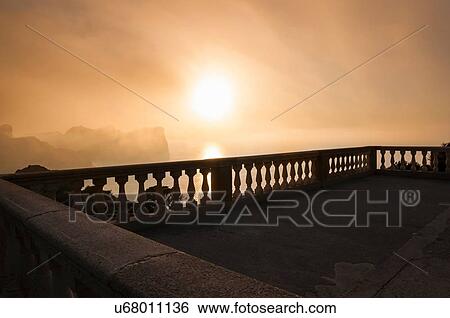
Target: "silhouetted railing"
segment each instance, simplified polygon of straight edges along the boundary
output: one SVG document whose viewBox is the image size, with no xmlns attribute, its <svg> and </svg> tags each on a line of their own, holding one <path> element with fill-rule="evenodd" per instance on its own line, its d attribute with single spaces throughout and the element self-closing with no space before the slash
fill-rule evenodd
<svg viewBox="0 0 450 318">
<path fill-rule="evenodd" d="M 316 187 L 344 180 L 350 177 L 361 176 L 377 173 L 411 175 L 446 176 L 450 173 L 449 148 L 435 147 L 367 146 L 362 147 L 248 156 L 213 159 L 144 164 L 54 171 L 6 175 L 1 178 L 65 203 L 68 194 L 84 192 L 88 188 L 90 192 L 102 191 L 112 184 L 116 186 L 116 192 L 125 200 L 124 195 L 132 192 L 136 195 L 149 191 L 163 193 L 169 189 L 183 194 L 184 199 L 199 201 L 207 199 L 210 191 L 226 191 L 225 201 L 229 201 L 247 191 L 259 196 L 263 196 L 276 189 Z"/>
<path fill-rule="evenodd" d="M 117 184 L 117 193 L 123 197 L 130 185 L 134 184 L 136 194 L 140 194 L 150 189 L 154 192 L 164 193 L 164 187 L 182 193 L 186 199 L 195 200 L 208 199 L 209 191 L 226 191 L 226 202 L 246 191 L 259 196 L 269 193 L 271 190 L 304 187 L 318 186 L 356 176 L 366 175 L 375 172 L 375 147 L 360 147 L 352 148 L 312 151 L 213 159 L 172 162 L 106 167 L 54 171 L 6 175 L 2 178 L 62 202 L 71 193 L 79 193 L 86 190 L 88 184 L 90 192 L 103 191 L 108 183 Z"/>
<path fill-rule="evenodd" d="M 398 174 L 400 171 L 402 175 L 427 176 L 436 177 L 450 175 L 450 147 L 416 147 L 394 146 L 383 146 L 381 147 L 377 147 L 379 160 L 378 169 L 381 173 L 388 174 Z"/>
</svg>

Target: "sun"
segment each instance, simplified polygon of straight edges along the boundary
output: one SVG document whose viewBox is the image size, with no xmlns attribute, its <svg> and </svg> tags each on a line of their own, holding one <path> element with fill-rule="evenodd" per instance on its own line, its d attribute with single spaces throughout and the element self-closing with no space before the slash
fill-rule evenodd
<svg viewBox="0 0 450 318">
<path fill-rule="evenodd" d="M 192 99 L 192 106 L 195 113 L 205 120 L 212 121 L 222 120 L 231 110 L 234 100 L 234 93 L 233 88 L 229 79 L 222 75 L 216 74 L 208 74 L 210 75 L 203 76 L 196 84 L 193 90 Z"/>
</svg>

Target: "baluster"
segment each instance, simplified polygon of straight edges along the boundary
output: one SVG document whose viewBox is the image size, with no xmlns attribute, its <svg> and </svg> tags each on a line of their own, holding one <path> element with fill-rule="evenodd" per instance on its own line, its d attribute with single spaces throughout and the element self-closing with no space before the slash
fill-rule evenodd
<svg viewBox="0 0 450 318">
<path fill-rule="evenodd" d="M 251 171 L 253 167 L 253 163 L 245 163 L 244 166 L 246 170 L 246 191 L 253 193 L 252 185 L 253 181 L 251 173 Z"/>
<path fill-rule="evenodd" d="M 385 155 L 386 151 L 383 149 L 380 150 L 381 158 L 381 163 L 380 170 L 384 170 L 386 169 L 385 162 Z"/>
<path fill-rule="evenodd" d="M 400 170 L 405 170 L 406 168 L 405 154 L 405 150 L 400 150 L 401 159 L 400 160 Z"/>
<path fill-rule="evenodd" d="M 428 170 L 427 167 L 427 160 L 426 155 L 427 157 L 427 151 L 423 151 L 425 150 L 421 151 L 422 155 L 422 165 L 421 169 L 422 171 L 426 171 Z"/>
<path fill-rule="evenodd" d="M 106 177 L 98 177 L 92 179 L 93 185 L 87 191 L 91 194 L 89 195 L 94 195 L 93 200 L 88 200 L 88 206 L 86 206 L 86 211 L 87 213 L 91 213 L 106 214 L 113 215 L 116 211 L 111 206 L 111 210 L 105 210 L 103 206 L 101 205 L 93 205 L 93 202 L 102 201 L 104 201 L 104 196 L 100 194 L 106 192 L 103 189 L 107 182 L 107 181 Z M 99 194 L 101 195 L 99 195 L 95 195 L 95 194 Z M 72 201 L 71 204 L 73 204 Z M 120 189 L 119 192 L 120 194 Z"/>
<path fill-rule="evenodd" d="M 95 193 L 103 193 L 103 187 L 106 185 L 107 181 L 106 177 L 96 177 L 98 178 L 93 178 L 93 189 Z"/>
<path fill-rule="evenodd" d="M 272 188 L 274 189 L 272 190 L 276 190 L 280 189 L 280 185 L 279 182 L 280 178 L 280 174 L 279 169 L 280 163 L 274 161 L 275 170 L 274 173 L 274 182 L 275 182 Z"/>
<path fill-rule="evenodd" d="M 342 170 L 347 176 L 348 172 L 348 155 L 344 155 L 342 158 Z"/>
<path fill-rule="evenodd" d="M 154 177 L 156 181 L 155 190 L 157 192 L 164 195 L 163 190 L 162 180 L 165 178 L 165 171 L 157 171 L 152 173 L 153 179 Z"/>
<path fill-rule="evenodd" d="M 414 150 L 412 150 L 410 151 L 411 155 L 411 171 L 415 172 L 417 170 L 416 167 L 416 160 L 415 155 L 416 157 L 416 151 Z"/>
<path fill-rule="evenodd" d="M 233 165 L 233 169 L 235 172 L 235 176 L 234 183 L 235 189 L 233 195 L 233 197 L 237 197 L 241 195 L 241 191 L 240 187 L 241 185 L 241 181 L 240 172 L 242 168 L 242 163 L 238 163 L 240 164 L 235 164 Z"/>
<path fill-rule="evenodd" d="M 174 201 L 176 201 L 180 200 L 181 196 L 181 190 L 179 182 L 179 180 L 182 174 L 182 171 L 180 170 L 174 170 L 176 171 L 171 171 L 170 174 L 174 180 L 173 186 L 171 190 L 171 192 L 178 192 L 178 195 L 174 196 L 176 195 L 172 193 L 172 197 Z"/>
<path fill-rule="evenodd" d="M 127 222 L 128 218 L 127 201 L 127 199 L 125 191 L 125 185 L 128 181 L 128 176 L 117 176 L 116 175 L 115 180 L 119 186 L 118 199 L 120 203 L 120 207 L 118 212 L 116 216 L 119 223 L 123 223 Z"/>
<path fill-rule="evenodd" d="M 256 195 L 260 195 L 263 193 L 262 182 L 262 174 L 261 170 L 263 166 L 263 163 L 257 162 L 256 164 L 255 162 L 256 174 L 256 184 L 255 193 Z"/>
<path fill-rule="evenodd" d="M 145 183 L 148 177 L 148 175 L 146 174 L 138 174 L 140 175 L 135 175 L 135 179 L 138 183 L 138 196 L 143 193 L 145 192 Z"/>
<path fill-rule="evenodd" d="M 197 173 L 197 169 L 186 169 L 185 172 L 188 177 L 187 197 L 188 201 L 194 201 L 195 199 L 195 188 L 194 177 Z"/>
<path fill-rule="evenodd" d="M 341 173 L 342 169 L 342 156 L 338 156 L 337 158 L 336 167 L 336 173 Z"/>
<path fill-rule="evenodd" d="M 281 184 L 281 189 L 286 189 L 288 185 L 287 178 L 288 174 L 287 169 L 287 162 L 281 164 L 283 170 L 281 175 L 283 180 Z"/>
<path fill-rule="evenodd" d="M 291 187 L 291 188 L 295 186 L 295 161 L 291 161 L 290 164 L 290 170 L 289 174 L 290 176 L 289 187 Z"/>
<path fill-rule="evenodd" d="M 125 185 L 128 181 L 128 176 L 117 176 L 116 178 L 115 176 L 115 181 L 116 181 L 119 187 L 118 192 L 118 197 L 120 201 L 126 201 Z"/>
<path fill-rule="evenodd" d="M 311 162 L 311 166 L 312 180 L 318 181 L 319 175 L 320 174 L 319 169 L 320 169 L 318 165 L 317 159 L 312 159 Z"/>
<path fill-rule="evenodd" d="M 208 197 L 209 192 L 208 175 L 210 171 L 210 168 L 201 168 L 200 171 L 203 177 L 202 180 L 202 184 L 201 188 L 202 192 L 201 203 L 204 204 L 208 199 L 209 201 L 209 195 Z"/>
<path fill-rule="evenodd" d="M 265 171 L 265 181 L 266 183 L 264 189 L 264 193 L 266 194 L 270 192 L 272 188 L 271 185 L 271 174 L 270 170 L 272 163 L 273 162 L 266 162 L 264 163 Z"/>
<path fill-rule="evenodd" d="M 395 168 L 395 150 L 391 150 L 389 151 L 391 156 L 390 161 L 390 169 L 394 170 Z"/>
<path fill-rule="evenodd" d="M 305 163 L 305 180 L 309 179 L 308 180 L 312 179 L 310 177 L 310 167 L 309 162 L 310 164 L 310 160 L 306 160 Z"/>
<path fill-rule="evenodd" d="M 438 172 L 438 152 L 432 152 L 432 158 L 433 168 L 433 172 Z"/>
</svg>

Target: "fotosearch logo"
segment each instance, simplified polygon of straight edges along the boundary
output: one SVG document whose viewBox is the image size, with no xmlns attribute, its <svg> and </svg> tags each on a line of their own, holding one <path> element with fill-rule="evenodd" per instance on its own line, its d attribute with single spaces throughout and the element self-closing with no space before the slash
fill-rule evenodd
<svg viewBox="0 0 450 318">
<path fill-rule="evenodd" d="M 185 193 L 173 192 L 165 195 L 155 192 L 145 192 L 138 195 L 135 201 L 124 200 L 125 195 L 114 195 L 107 193 L 85 194 L 70 194 L 70 206 L 75 209 L 70 209 L 70 222 L 76 222 L 77 214 L 75 210 L 83 211 L 92 222 L 107 222 L 128 223 L 132 221 L 144 224 L 215 225 L 254 226 L 277 226 L 282 222 L 289 222 L 297 227 L 310 227 L 314 226 L 329 227 L 369 227 L 372 222 L 384 222 L 386 227 L 402 227 L 402 216 L 406 209 L 415 208 L 420 202 L 420 190 L 389 190 L 376 192 L 365 190 L 322 190 L 312 194 L 299 190 L 274 190 L 263 199 L 257 197 L 251 192 L 245 192 L 231 202 L 225 202 L 226 192 L 213 192 L 197 201 L 185 199 L 194 197 L 193 193 Z"/>
</svg>

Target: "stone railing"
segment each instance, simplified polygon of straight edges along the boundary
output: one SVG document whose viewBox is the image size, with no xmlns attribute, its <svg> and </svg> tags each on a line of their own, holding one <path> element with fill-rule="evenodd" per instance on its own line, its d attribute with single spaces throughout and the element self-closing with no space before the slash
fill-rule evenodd
<svg viewBox="0 0 450 318">
<path fill-rule="evenodd" d="M 69 212 L 69 207 L 6 181 L 0 179 L 0 296 L 21 297 L 115 297 L 119 296 L 136 297 L 271 297 L 296 296 L 285 291 L 215 265 L 140 236 L 111 224 L 102 222 L 94 222 L 83 213 L 75 211 Z M 76 222 L 69 222 L 69 213 L 77 213 Z"/>
<path fill-rule="evenodd" d="M 6 175 L 2 176 L 3 179 L 37 192 L 61 202 L 67 203 L 67 194 L 84 192 L 89 184 L 89 192 L 100 192 L 104 190 L 111 184 L 115 185 L 119 200 L 125 200 L 130 188 L 134 188 L 133 193 L 138 194 L 148 191 L 163 193 L 165 188 L 182 193 L 186 200 L 195 200 L 199 203 L 202 199 L 208 199 L 211 192 L 222 191 L 226 192 L 225 201 L 230 201 L 247 191 L 261 198 L 272 190 L 291 188 L 318 187 L 350 177 L 361 176 L 374 173 L 375 169 L 375 147 L 359 147 L 352 148 L 297 152 L 265 155 L 159 163 L 79 169 Z"/>
<path fill-rule="evenodd" d="M 137 195 L 147 192 L 157 192 L 165 195 L 169 192 L 179 192 L 184 201 L 190 200 L 198 204 L 210 198 L 215 191 L 226 192 L 225 201 L 230 202 L 241 195 L 250 193 L 258 197 L 263 197 L 273 190 L 296 188 L 304 189 L 324 186 L 350 178 L 374 174 L 389 174 L 440 177 L 448 177 L 450 173 L 449 148 L 437 147 L 366 146 L 362 147 L 309 151 L 251 156 L 131 165 L 41 172 L 5 175 L 1 178 L 69 205 L 68 195 L 82 193 L 99 193 L 109 189 L 117 196 L 117 200 L 122 202 L 135 200 Z"/>
<path fill-rule="evenodd" d="M 424 147 L 386 146 L 379 147 L 376 147 L 378 160 L 377 169 L 377 173 L 382 174 L 386 174 L 410 176 L 435 177 L 448 178 L 450 174 L 450 147 Z"/>
</svg>

